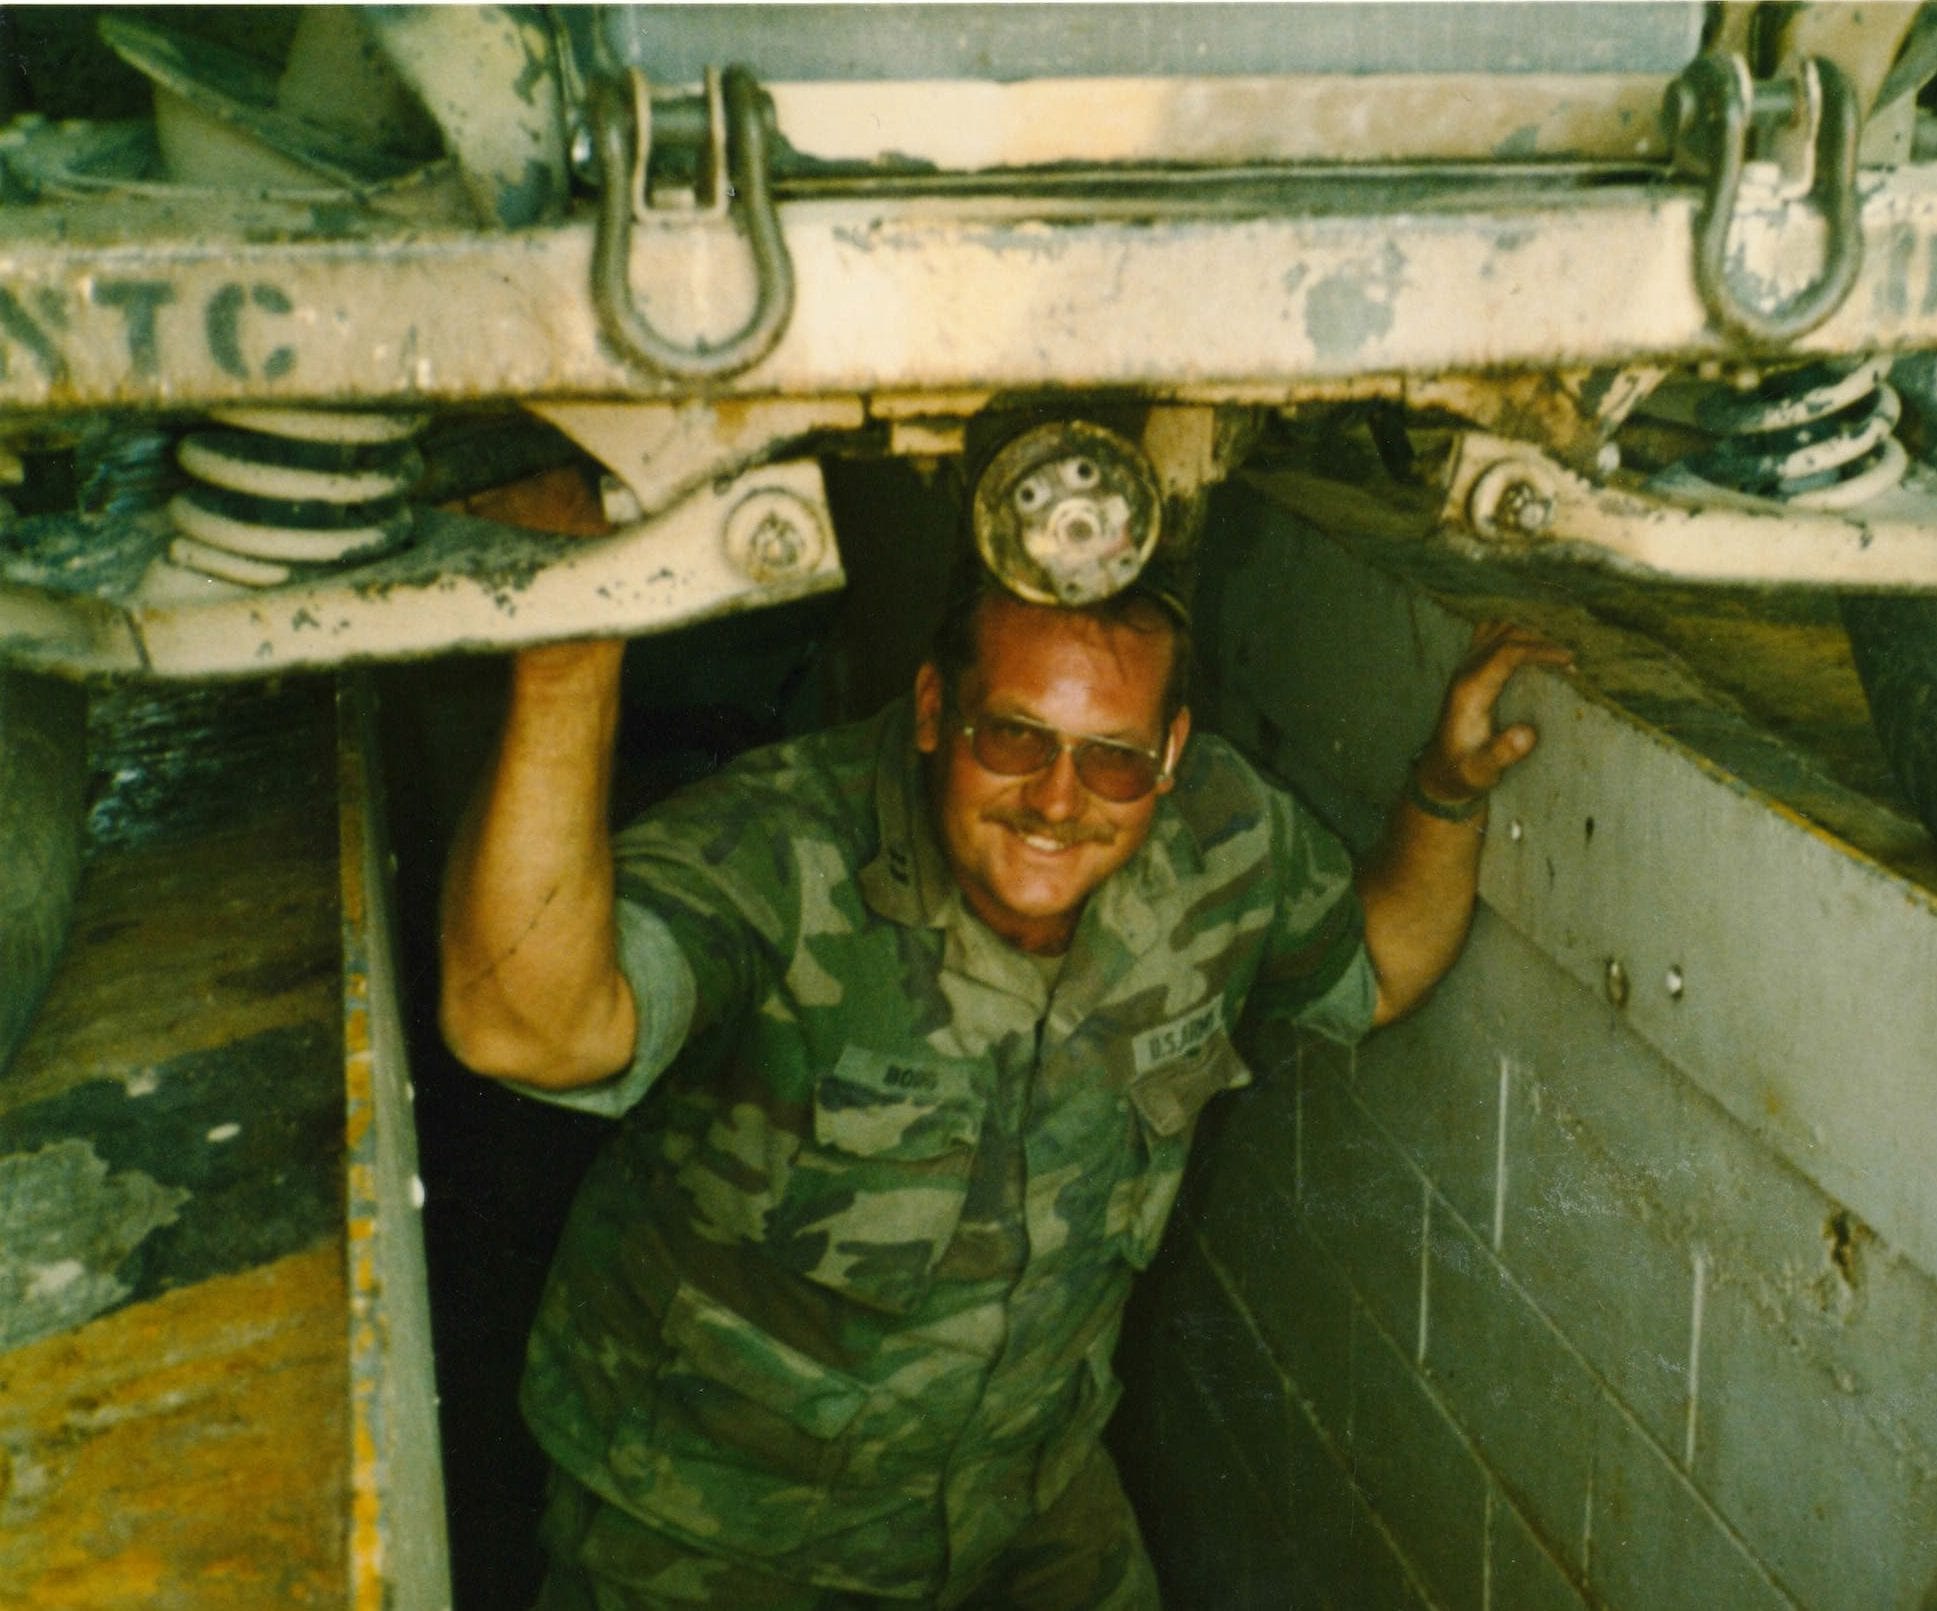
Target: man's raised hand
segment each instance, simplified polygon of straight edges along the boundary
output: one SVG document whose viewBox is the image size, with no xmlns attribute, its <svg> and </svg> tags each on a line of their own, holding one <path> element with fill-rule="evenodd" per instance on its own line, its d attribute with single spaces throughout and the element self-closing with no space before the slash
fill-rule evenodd
<svg viewBox="0 0 1937 1611">
<path fill-rule="evenodd" d="M 1525 722 L 1497 728 L 1496 705 L 1512 676 L 1524 665 L 1571 666 L 1573 652 L 1537 633 L 1508 621 L 1488 620 L 1476 626 L 1467 654 L 1451 678 L 1434 735 L 1417 758 L 1415 780 L 1420 790 L 1432 800 L 1455 805 L 1472 800 L 1490 791 L 1510 768 L 1530 754 L 1538 740 L 1535 730 Z"/>
</svg>

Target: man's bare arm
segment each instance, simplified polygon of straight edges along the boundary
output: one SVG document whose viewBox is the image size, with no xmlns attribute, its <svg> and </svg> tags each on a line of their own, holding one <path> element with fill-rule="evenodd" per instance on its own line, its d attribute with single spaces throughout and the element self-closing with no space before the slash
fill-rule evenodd
<svg viewBox="0 0 1937 1611">
<path fill-rule="evenodd" d="M 555 1088 L 588 1084 L 622 1070 L 633 1057 L 636 1007 L 617 960 L 612 858 L 607 816 L 619 705 L 623 641 L 553 644 L 521 652 L 513 662 L 509 710 L 493 761 L 463 820 L 447 867 L 441 913 L 441 1026 L 455 1054 L 479 1073 Z M 555 534 L 598 536 L 609 530 L 587 478 L 570 468 L 542 474 L 468 501 L 471 512 Z"/>
<path fill-rule="evenodd" d="M 1531 632 L 1500 621 L 1478 626 L 1470 652 L 1450 683 L 1436 733 L 1415 763 L 1414 780 L 1419 793 L 1453 811 L 1477 802 L 1479 810 L 1464 820 L 1449 820 L 1406 798 L 1395 807 L 1380 847 L 1361 867 L 1356 883 L 1364 907 L 1366 939 L 1378 983 L 1375 1025 L 1389 1022 L 1415 1007 L 1450 968 L 1463 946 L 1475 904 L 1487 791 L 1532 750 L 1538 738 L 1531 727 L 1520 723 L 1496 732 L 1494 707 L 1509 678 L 1524 664 L 1567 665 L 1570 652 Z"/>
<path fill-rule="evenodd" d="M 460 828 L 448 865 L 441 908 L 441 1027 L 456 1056 L 479 1073 L 558 1089 L 587 1084 L 622 1070 L 632 1058 L 636 1026 L 635 1005 L 617 959 L 612 853 L 607 820 L 623 641 L 553 645 L 520 653 L 514 662 L 510 704 L 498 752 Z"/>
</svg>

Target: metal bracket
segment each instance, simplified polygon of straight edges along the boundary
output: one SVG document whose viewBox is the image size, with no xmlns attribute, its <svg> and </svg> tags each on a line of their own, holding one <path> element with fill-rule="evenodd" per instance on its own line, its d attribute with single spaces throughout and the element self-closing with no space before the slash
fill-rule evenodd
<svg viewBox="0 0 1937 1611">
<path fill-rule="evenodd" d="M 740 328 L 714 345 L 683 345 L 662 335 L 640 311 L 632 295 L 630 273 L 635 225 L 651 208 L 647 173 L 652 135 L 651 101 L 644 75 L 636 69 L 594 83 L 591 110 L 602 175 L 592 270 L 592 291 L 602 333 L 612 349 L 630 365 L 653 376 L 701 382 L 727 378 L 750 367 L 774 349 L 792 315 L 793 268 L 778 222 L 768 168 L 769 121 L 765 99 L 748 70 L 731 66 L 721 75 L 708 70 L 706 167 L 716 205 L 723 209 L 737 198 L 745 222 L 756 280 L 754 307 Z"/>
<path fill-rule="evenodd" d="M 413 546 L 371 564 L 260 590 L 226 585 L 165 563 L 170 528 L 160 515 L 105 521 L 38 516 L 13 528 L 0 554 L 0 659 L 70 676 L 131 674 L 154 679 L 253 676 L 351 662 L 417 658 L 457 649 L 504 648 L 571 637 L 640 635 L 831 591 L 844 581 L 820 468 L 811 460 L 780 461 L 706 483 L 660 513 L 598 538 L 561 538 L 439 509 L 419 509 Z"/>
<path fill-rule="evenodd" d="M 1544 549 L 1570 559 L 1597 561 L 1617 570 L 1709 584 L 1798 585 L 1866 590 L 1928 589 L 1937 584 L 1937 478 L 1913 466 L 1900 485 L 1854 510 L 1803 508 L 1712 488 L 1687 496 L 1663 486 L 1604 485 L 1577 475 L 1530 445 L 1476 431 L 1460 434 L 1446 469 L 1441 519 L 1456 535 L 1462 527 L 1490 557 L 1527 556 Z"/>
<path fill-rule="evenodd" d="M 1703 177 L 1707 184 L 1696 228 L 1694 266 L 1697 288 L 1711 317 L 1721 329 L 1745 344 L 1777 346 L 1804 334 L 1828 319 L 1846 299 L 1861 269 L 1862 249 L 1855 184 L 1859 118 L 1849 81 L 1833 62 L 1814 57 L 1798 62 L 1794 78 L 1756 84 L 1741 56 L 1712 53 L 1694 60 L 1671 87 L 1663 110 L 1674 139 L 1676 169 Z M 1730 274 L 1727 249 L 1732 226 L 1737 222 L 1751 138 L 1759 125 L 1769 129 L 1772 153 L 1786 169 L 1785 195 L 1809 198 L 1823 220 L 1827 235 L 1822 268 L 1812 283 L 1773 309 L 1757 308 L 1738 294 Z"/>
</svg>

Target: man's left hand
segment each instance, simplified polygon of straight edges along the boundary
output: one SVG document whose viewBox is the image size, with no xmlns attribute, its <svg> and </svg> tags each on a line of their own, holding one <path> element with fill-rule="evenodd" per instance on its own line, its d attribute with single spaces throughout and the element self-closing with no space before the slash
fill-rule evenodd
<svg viewBox="0 0 1937 1611">
<path fill-rule="evenodd" d="M 1450 681 L 1435 733 L 1417 760 L 1416 781 L 1422 792 L 1435 801 L 1458 806 L 1490 791 L 1508 770 L 1531 753 L 1538 739 L 1534 729 L 1524 722 L 1497 729 L 1495 709 L 1499 696 L 1515 672 L 1525 665 L 1571 666 L 1573 652 L 1533 631 L 1507 621 L 1489 620 L 1476 626 L 1469 651 Z"/>
<path fill-rule="evenodd" d="M 1375 1024 L 1388 1022 L 1416 1006 L 1451 966 L 1459 953 L 1476 901 L 1481 845 L 1479 799 L 1535 747 L 1536 732 L 1524 722 L 1497 729 L 1495 707 L 1504 687 L 1523 665 L 1570 666 L 1572 653 L 1535 632 L 1504 621 L 1486 621 L 1476 627 L 1468 653 L 1450 681 L 1435 733 L 1415 762 L 1409 802 L 1394 811 L 1384 841 L 1360 868 L 1357 883 L 1364 910 L 1365 938 L 1376 976 Z"/>
</svg>

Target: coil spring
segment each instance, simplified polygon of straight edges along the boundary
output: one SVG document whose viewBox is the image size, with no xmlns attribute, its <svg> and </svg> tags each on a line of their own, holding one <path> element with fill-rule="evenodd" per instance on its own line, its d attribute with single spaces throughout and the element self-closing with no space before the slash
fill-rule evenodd
<svg viewBox="0 0 1937 1611">
<path fill-rule="evenodd" d="M 411 439 L 424 423 L 422 417 L 353 411 L 235 408 L 212 412 L 219 429 L 193 432 L 178 446 L 178 463 L 194 484 L 173 498 L 168 509 L 177 534 L 168 554 L 173 563 L 218 579 L 248 586 L 266 586 L 371 560 L 406 543 L 412 526 L 407 496 L 422 474 L 422 461 Z"/>
<path fill-rule="evenodd" d="M 1893 433 L 1902 411 L 1898 393 L 1884 381 L 1889 359 L 1826 360 L 1771 374 L 1751 393 L 1718 387 L 1703 394 L 1693 408 L 1695 423 L 1718 438 L 1712 447 L 1683 461 L 1682 468 L 1710 484 L 1807 508 L 1833 510 L 1859 506 L 1903 481 L 1909 457 Z"/>
</svg>

